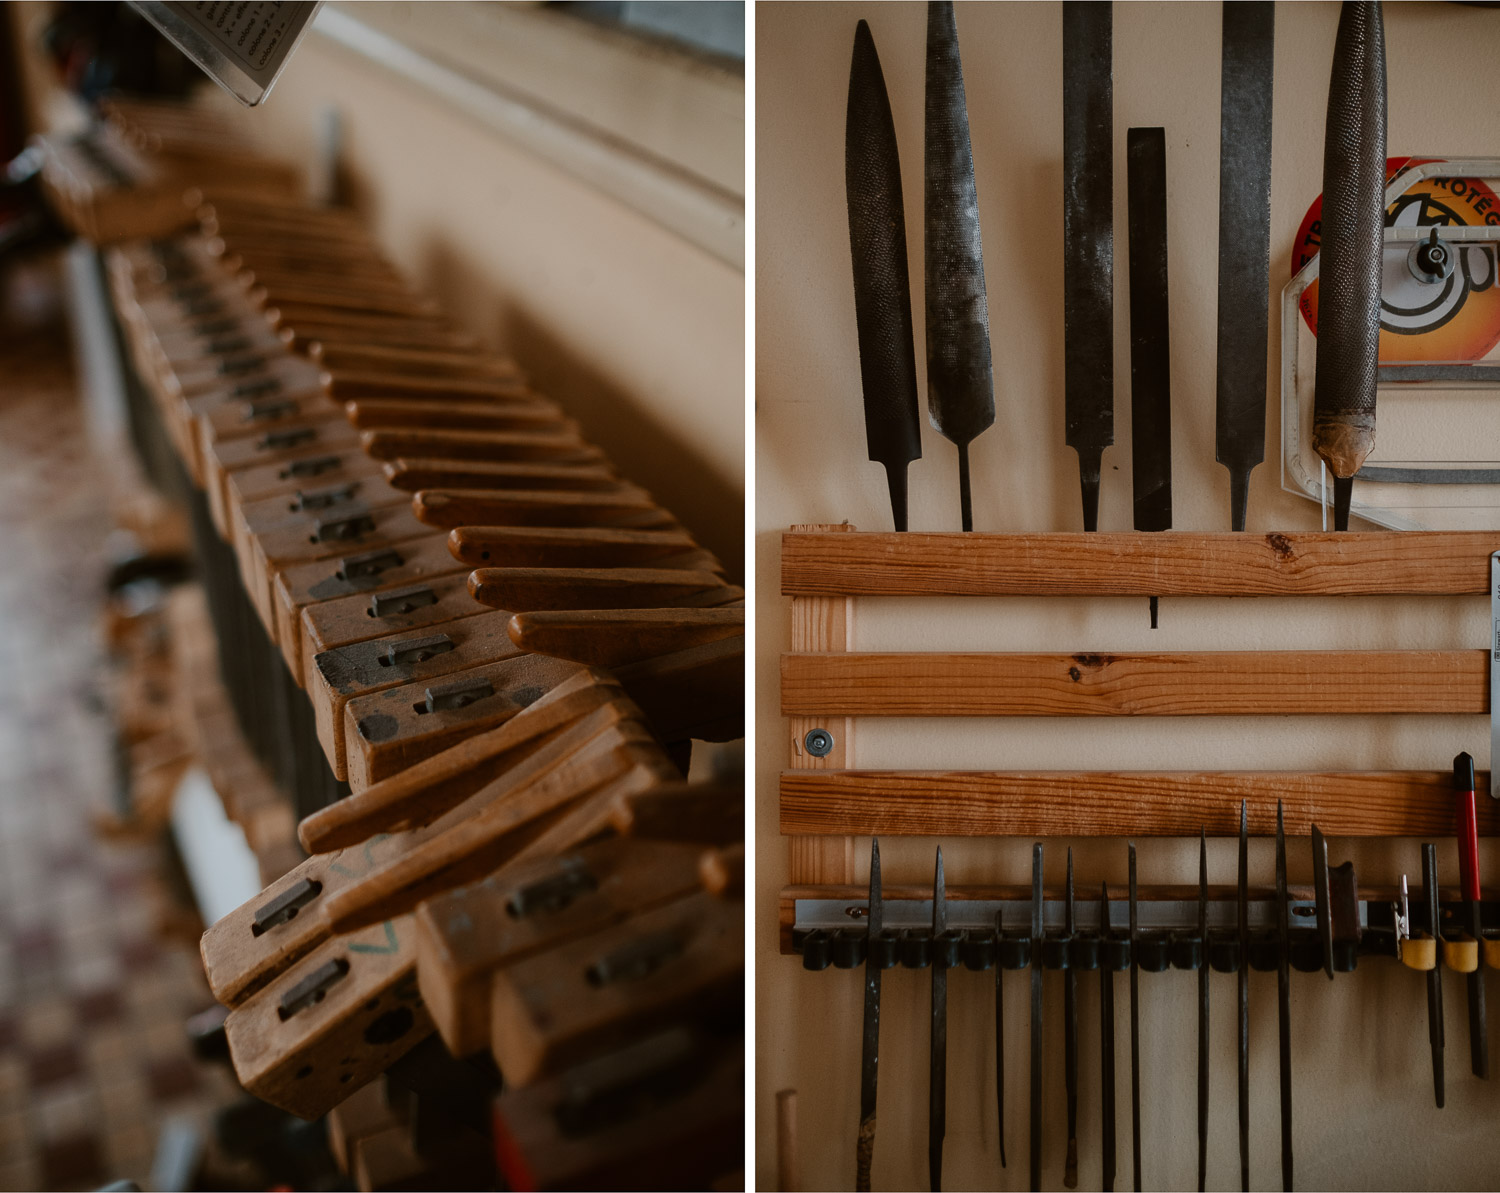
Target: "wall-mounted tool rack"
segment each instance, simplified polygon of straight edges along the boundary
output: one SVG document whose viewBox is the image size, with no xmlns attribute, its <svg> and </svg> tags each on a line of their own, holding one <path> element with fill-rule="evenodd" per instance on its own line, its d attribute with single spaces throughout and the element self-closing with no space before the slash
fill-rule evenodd
<svg viewBox="0 0 1500 1193">
<path fill-rule="evenodd" d="M 790 840 L 790 887 L 783 893 L 781 949 L 790 953 L 799 900 L 842 899 L 855 879 L 855 836 L 1146 836 L 1235 835 L 1243 799 L 1252 836 L 1274 834 L 1277 800 L 1284 801 L 1287 836 L 1306 836 L 1314 822 L 1328 836 L 1452 836 L 1451 771 L 915 771 L 850 769 L 855 717 L 1279 715 L 1342 713 L 1488 714 L 1490 650 L 1265 651 L 1087 654 L 856 653 L 849 649 L 854 603 L 860 597 L 1485 595 L 1490 590 L 1490 556 L 1500 545 L 1497 532 L 1041 534 L 861 533 L 846 525 L 796 526 L 782 541 L 782 592 L 792 598 L 792 651 L 782 657 L 782 710 L 789 719 L 791 762 L 780 778 L 780 829 Z M 1500 835 L 1500 804 L 1479 800 L 1479 835 Z M 993 897 L 954 887 L 949 898 Z"/>
</svg>

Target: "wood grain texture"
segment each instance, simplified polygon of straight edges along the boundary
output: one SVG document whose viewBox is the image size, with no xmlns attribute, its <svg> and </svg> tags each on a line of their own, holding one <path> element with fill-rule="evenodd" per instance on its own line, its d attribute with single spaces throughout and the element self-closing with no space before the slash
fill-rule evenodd
<svg viewBox="0 0 1500 1193">
<path fill-rule="evenodd" d="M 476 883 L 440 894 L 420 905 L 415 912 L 419 988 L 452 1055 L 467 1056 L 489 1045 L 490 978 L 494 970 L 621 922 L 638 912 L 697 892 L 699 851 L 689 844 L 631 843 L 612 837 L 563 856 L 510 865 Z M 517 915 L 511 900 L 534 884 L 581 872 L 590 884 L 558 907 L 542 906 Z"/>
<path fill-rule="evenodd" d="M 782 538 L 782 592 L 788 596 L 901 595 L 1216 595 L 1482 594 L 1488 592 L 1489 554 L 1500 547 L 1500 532 L 1325 533 L 1319 532 L 1258 535 L 1223 533 L 1061 533 L 1020 535 L 937 533 L 803 533 L 795 530 Z"/>
<path fill-rule="evenodd" d="M 502 463 L 426 458 L 397 458 L 380 466 L 388 483 L 404 492 L 444 488 L 475 489 L 529 489 L 607 490 L 619 485 L 619 478 L 607 463 L 586 464 Z"/>
<path fill-rule="evenodd" d="M 851 739 L 853 719 L 791 715 L 787 723 L 790 767 L 814 771 L 841 770 L 855 765 Z M 794 652 L 847 652 L 852 631 L 853 602 L 843 597 L 794 597 L 791 610 L 791 645 Z M 848 882 L 854 878 L 853 840 L 849 838 L 839 841 L 817 836 L 793 836 L 789 842 L 789 874 L 793 882 Z M 833 736 L 832 750 L 822 758 L 811 755 L 805 748 L 805 736 L 814 728 L 827 729 Z M 808 524 L 793 530 L 840 539 L 852 536 L 855 529 L 850 525 Z"/>
<path fill-rule="evenodd" d="M 615 667 L 744 634 L 744 610 L 742 604 L 729 607 L 626 609 L 547 610 L 516 614 L 507 627 L 513 643 L 523 650 L 562 658 L 592 666 Z"/>
<path fill-rule="evenodd" d="M 315 854 L 346 848 L 372 837 L 430 823 L 501 774 L 562 729 L 606 703 L 626 704 L 622 690 L 612 681 L 593 671 L 582 671 L 545 694 L 497 729 L 474 734 L 452 747 L 303 818 L 298 830 L 303 847 Z"/>
<path fill-rule="evenodd" d="M 609 491 L 525 490 L 418 490 L 411 499 L 415 515 L 427 525 L 450 530 L 460 526 L 475 525 L 570 527 L 614 526 L 651 529 L 672 529 L 678 525 L 673 515 L 657 506 L 649 493 L 633 485 L 622 484 Z"/>
<path fill-rule="evenodd" d="M 1060 655 L 1016 653 L 803 653 L 782 655 L 782 713 L 793 717 L 850 716 L 951 717 L 984 716 L 1254 715 L 1427 713 L 1482 714 L 1489 711 L 1487 650 L 1460 651 L 1303 651 L 1095 654 Z"/>
<path fill-rule="evenodd" d="M 723 1006 L 722 1000 L 737 996 L 744 969 L 744 905 L 701 893 L 640 914 L 608 930 L 567 944 L 498 972 L 493 981 L 491 1043 L 495 1059 L 508 1086 L 523 1086 L 591 1057 L 635 1041 L 669 1024 L 700 1022 Z M 630 947 L 671 938 L 676 947 L 649 972 L 629 980 L 588 980 L 589 971 L 603 969 Z"/>
<path fill-rule="evenodd" d="M 1247 801 L 1251 833 L 1274 833 L 1276 801 L 1284 800 L 1287 835 L 1306 835 L 1314 821 L 1327 836 L 1449 836 L 1453 833 L 1451 770 L 1430 771 L 1338 772 L 1132 772 L 840 771 L 816 773 L 789 769 L 781 775 L 781 832 L 805 834 L 1021 836 L 1192 836 L 1202 827 L 1213 836 L 1236 836 L 1240 800 Z M 1500 836 L 1500 805 L 1480 800 L 1479 833 Z M 1479 777 L 1480 790 L 1487 790 L 1488 774 Z"/>
<path fill-rule="evenodd" d="M 567 567 L 684 566 L 681 560 L 691 560 L 707 552 L 699 552 L 691 536 L 682 529 L 658 530 L 594 527 L 519 527 L 468 525 L 451 530 L 447 542 L 453 557 L 472 566 Z M 689 566 L 722 572 L 722 567 L 708 557 L 703 562 L 690 562 Z"/>
</svg>

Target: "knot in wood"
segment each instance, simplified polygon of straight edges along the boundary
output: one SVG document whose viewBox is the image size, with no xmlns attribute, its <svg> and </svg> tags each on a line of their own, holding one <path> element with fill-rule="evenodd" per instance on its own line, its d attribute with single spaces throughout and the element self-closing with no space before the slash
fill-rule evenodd
<svg viewBox="0 0 1500 1193">
<path fill-rule="evenodd" d="M 1279 562 L 1290 562 L 1295 556 L 1291 540 L 1285 535 L 1277 533 L 1267 535 L 1267 542 Z"/>
</svg>

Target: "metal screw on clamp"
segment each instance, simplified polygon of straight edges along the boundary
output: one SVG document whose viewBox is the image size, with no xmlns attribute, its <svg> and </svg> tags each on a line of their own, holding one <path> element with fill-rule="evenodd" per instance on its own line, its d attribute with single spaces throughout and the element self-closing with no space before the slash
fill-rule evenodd
<svg viewBox="0 0 1500 1193">
<path fill-rule="evenodd" d="M 823 728 L 816 728 L 809 731 L 804 737 L 804 745 L 808 753 L 815 757 L 823 757 L 829 754 L 834 746 L 833 735 Z"/>
</svg>

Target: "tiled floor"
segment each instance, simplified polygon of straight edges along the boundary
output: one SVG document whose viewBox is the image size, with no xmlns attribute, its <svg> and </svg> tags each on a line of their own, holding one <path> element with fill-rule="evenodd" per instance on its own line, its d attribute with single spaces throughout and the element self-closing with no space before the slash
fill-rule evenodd
<svg viewBox="0 0 1500 1193">
<path fill-rule="evenodd" d="M 103 651 L 97 623 L 110 520 L 108 498 L 90 461 L 74 385 L 56 267 L 36 265 L 0 273 L 0 1189 L 84 1189 L 124 1177 L 145 1184 L 162 1121 L 180 1115 L 207 1126 L 215 1110 L 235 1096 L 229 1073 L 191 1058 L 183 1024 L 188 1016 L 212 1004 L 191 938 L 161 936 L 157 927 L 172 920 L 158 845 L 105 843 L 95 838 L 91 818 L 112 806 L 111 727 L 103 699 Z"/>
</svg>

